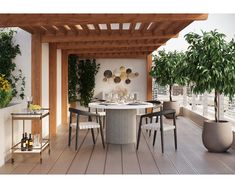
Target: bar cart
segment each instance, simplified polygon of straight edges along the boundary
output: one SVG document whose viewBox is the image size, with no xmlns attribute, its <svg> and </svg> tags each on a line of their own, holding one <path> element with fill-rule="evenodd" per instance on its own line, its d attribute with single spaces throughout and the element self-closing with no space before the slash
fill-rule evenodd
<svg viewBox="0 0 235 188">
<path fill-rule="evenodd" d="M 42 127 L 43 129 L 42 123 L 42 119 L 50 115 L 49 108 L 43 108 L 39 111 L 35 111 L 35 112 L 25 110 L 25 111 L 18 113 L 11 113 L 12 117 L 12 146 L 11 150 L 12 154 L 11 162 L 14 163 L 14 155 L 17 154 L 39 154 L 40 156 L 40 163 L 42 163 L 42 153 L 48 146 L 49 148 L 48 153 L 50 156 L 50 120 L 48 125 L 49 131 L 49 135 L 47 138 L 43 138 L 42 135 Z M 16 121 L 17 120 L 22 120 L 23 122 L 23 134 L 25 131 L 25 121 L 28 120 L 37 120 L 41 122 L 39 124 L 41 127 L 40 131 L 41 130 L 39 138 L 39 145 L 33 147 L 32 151 L 21 151 L 21 142 L 17 142 L 15 145 L 14 138 L 14 121 Z"/>
</svg>

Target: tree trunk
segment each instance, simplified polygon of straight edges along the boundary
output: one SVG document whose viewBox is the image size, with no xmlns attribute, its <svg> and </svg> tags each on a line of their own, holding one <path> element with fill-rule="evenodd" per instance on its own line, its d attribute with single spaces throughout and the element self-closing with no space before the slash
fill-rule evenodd
<svg viewBox="0 0 235 188">
<path fill-rule="evenodd" d="M 169 89 L 169 93 L 170 101 L 172 101 L 172 86 L 170 84 Z"/>
<path fill-rule="evenodd" d="M 215 122 L 218 122 L 219 121 L 218 116 L 219 118 L 218 113 L 219 115 L 218 106 L 218 100 L 219 94 L 216 90 L 215 92 L 214 103 L 215 117 Z"/>
</svg>

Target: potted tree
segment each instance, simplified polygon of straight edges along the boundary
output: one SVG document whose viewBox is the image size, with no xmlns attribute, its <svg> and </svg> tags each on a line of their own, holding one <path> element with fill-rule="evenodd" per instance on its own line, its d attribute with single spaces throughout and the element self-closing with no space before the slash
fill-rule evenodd
<svg viewBox="0 0 235 188">
<path fill-rule="evenodd" d="M 169 109 L 175 109 L 176 111 L 176 116 L 179 115 L 180 109 L 179 103 L 177 101 L 173 101 L 172 96 L 172 89 L 174 84 L 183 85 L 184 85 L 186 81 L 186 77 L 179 75 L 180 69 L 181 68 L 183 63 L 184 63 L 184 57 L 185 57 L 183 52 L 179 52 L 175 51 L 171 52 L 167 52 L 164 50 L 158 52 L 158 55 L 154 55 L 153 58 L 153 65 L 151 68 L 150 74 L 160 86 L 169 86 L 169 101 L 164 101 L 163 104 L 163 108 L 164 110 Z M 171 116 L 167 116 L 167 118 L 171 118 Z"/>
<path fill-rule="evenodd" d="M 233 39 L 228 43 L 225 39 L 225 35 L 214 30 L 209 32 L 202 32 L 202 35 L 194 33 L 189 33 L 185 35 L 185 39 L 189 44 L 188 50 L 186 52 L 186 59 L 187 65 L 185 69 L 185 73 L 187 74 L 192 85 L 192 91 L 196 94 L 201 94 L 205 92 L 214 92 L 215 94 L 214 100 L 215 120 L 208 120 L 204 122 L 202 134 L 202 140 L 204 145 L 209 151 L 214 152 L 225 152 L 231 146 L 233 139 L 232 131 L 231 126 L 228 121 L 226 121 L 219 119 L 218 100 L 220 93 L 230 97 L 231 100 L 235 93 L 235 43 Z"/>
</svg>

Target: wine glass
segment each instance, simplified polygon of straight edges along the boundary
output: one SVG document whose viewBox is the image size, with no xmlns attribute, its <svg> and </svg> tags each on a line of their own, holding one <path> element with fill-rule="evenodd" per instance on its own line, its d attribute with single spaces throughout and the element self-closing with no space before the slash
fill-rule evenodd
<svg viewBox="0 0 235 188">
<path fill-rule="evenodd" d="M 33 97 L 31 96 L 29 96 L 25 99 L 27 99 L 27 109 L 29 109 L 30 105 L 31 104 L 32 104 Z"/>
<path fill-rule="evenodd" d="M 132 102 L 134 101 L 134 96 L 135 98 L 134 93 L 130 93 L 129 97 Z"/>
</svg>

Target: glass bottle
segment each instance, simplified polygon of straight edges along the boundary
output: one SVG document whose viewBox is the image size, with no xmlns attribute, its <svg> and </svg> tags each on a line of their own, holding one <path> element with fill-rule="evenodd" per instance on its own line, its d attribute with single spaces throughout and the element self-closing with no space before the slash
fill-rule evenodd
<svg viewBox="0 0 235 188">
<path fill-rule="evenodd" d="M 33 147 L 33 141 L 32 136 L 33 135 L 29 134 L 28 145 L 28 151 L 32 151 Z"/>
<path fill-rule="evenodd" d="M 24 134 L 22 134 L 21 145 L 21 151 L 26 151 L 26 142 Z"/>
</svg>

